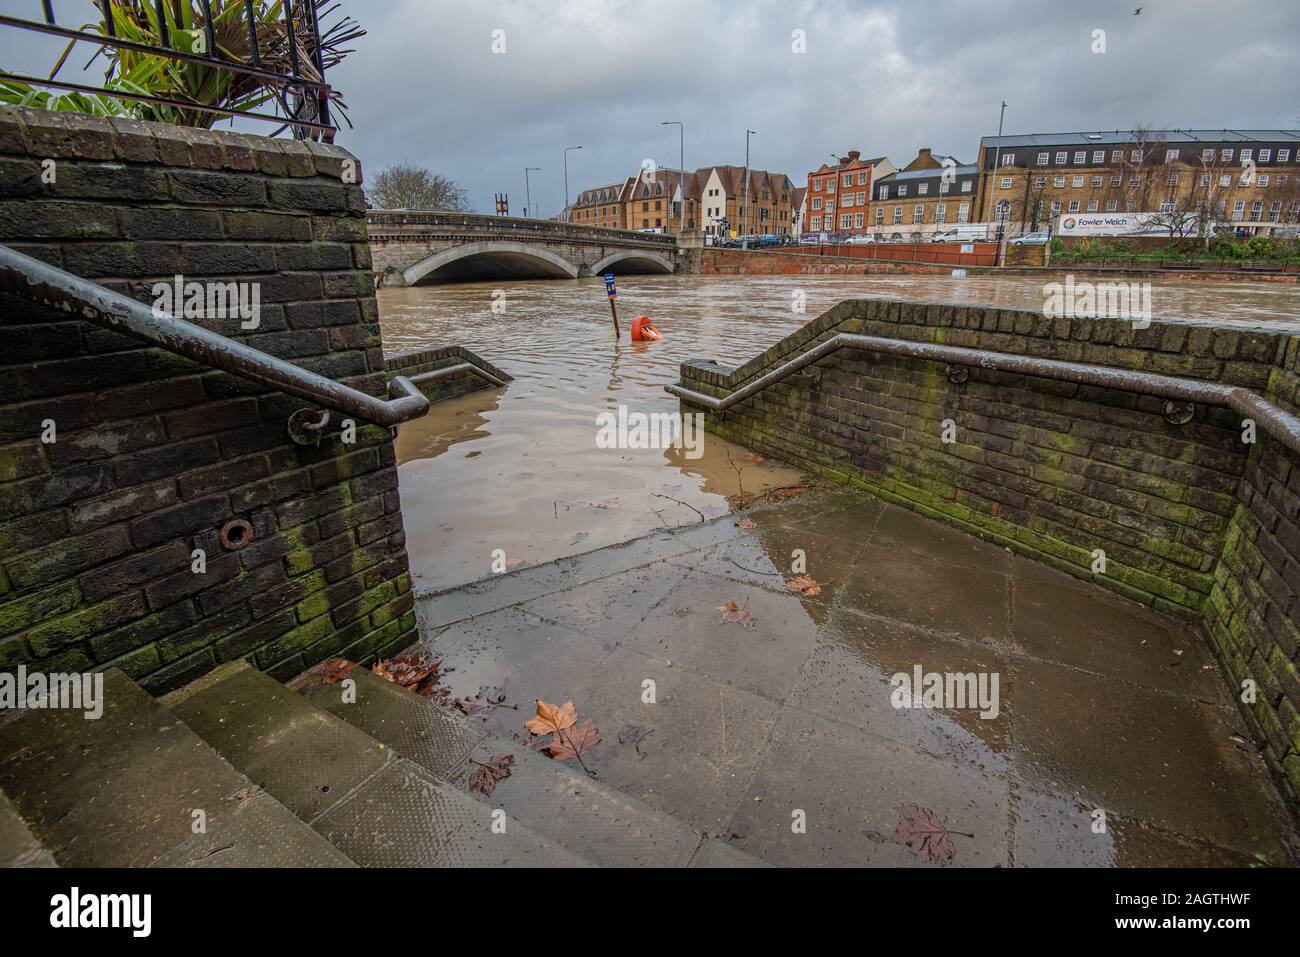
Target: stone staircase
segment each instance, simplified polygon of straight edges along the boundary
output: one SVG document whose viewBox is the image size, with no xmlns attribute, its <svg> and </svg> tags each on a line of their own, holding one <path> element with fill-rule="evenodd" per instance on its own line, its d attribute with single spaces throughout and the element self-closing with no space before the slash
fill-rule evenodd
<svg viewBox="0 0 1300 957">
<path fill-rule="evenodd" d="M 31 711 L 0 722 L 0 866 L 402 867 L 761 866 L 760 861 L 562 764 L 489 733 L 475 723 L 357 667 L 348 676 L 355 681 L 354 700 L 340 684 L 324 684 L 317 669 L 285 686 L 237 661 L 156 702 L 120 671 L 106 673 L 103 718 L 88 722 L 80 711 Z M 467 789 L 475 763 L 506 752 L 515 756 L 511 777 L 499 782 L 491 799 Z"/>
</svg>

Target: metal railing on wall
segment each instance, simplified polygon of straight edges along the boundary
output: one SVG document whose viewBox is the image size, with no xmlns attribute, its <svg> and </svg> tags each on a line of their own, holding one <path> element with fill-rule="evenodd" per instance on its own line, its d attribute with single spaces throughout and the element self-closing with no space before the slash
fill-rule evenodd
<svg viewBox="0 0 1300 957">
<path fill-rule="evenodd" d="M 1167 399 L 1165 418 L 1173 424 L 1185 424 L 1192 419 L 1192 403 L 1227 407 L 1259 423 L 1260 428 L 1292 451 L 1300 454 L 1300 419 L 1247 388 L 1132 370 L 977 349 L 841 332 L 813 346 L 769 372 L 726 395 L 717 398 L 673 383 L 664 387 L 667 392 L 692 405 L 720 413 L 786 379 L 810 365 L 844 349 L 946 363 L 950 380 L 957 384 L 967 380 L 970 368 L 1091 385 Z"/>
<path fill-rule="evenodd" d="M 317 0 L 207 0 L 92 0 L 103 20 L 79 29 L 57 24 L 52 0 L 41 0 L 42 20 L 0 14 L 0 28 L 55 36 L 73 43 L 86 42 L 104 50 L 159 57 L 183 66 L 202 67 L 245 80 L 251 90 L 264 89 L 280 110 L 278 114 L 151 93 L 131 82 L 95 85 L 56 78 L 57 68 L 50 77 L 35 77 L 0 68 L 0 82 L 88 95 L 170 109 L 275 123 L 298 138 L 317 138 L 332 143 L 337 129 L 332 117 L 332 105 L 338 96 L 324 78 L 328 64 L 325 50 L 332 42 L 352 40 L 362 32 L 347 18 L 329 32 L 340 31 L 323 43 Z M 222 35 L 247 43 L 246 56 L 237 56 L 219 42 Z M 272 60 L 285 63 L 285 70 L 271 69 Z M 123 35 L 128 32 L 157 42 L 146 42 Z M 180 35 L 186 35 L 188 49 L 181 49 Z M 262 98 L 253 94 L 252 106 Z"/>
<path fill-rule="evenodd" d="M 399 374 L 390 380 L 388 400 L 325 377 L 184 320 L 153 309 L 94 283 L 0 244 L 0 291 L 12 293 L 33 303 L 52 308 L 216 369 L 373 424 L 390 427 L 424 416 L 431 404 L 412 380 Z M 479 369 L 442 370 L 441 375 L 470 371 L 495 385 L 504 385 L 500 379 Z M 427 375 L 416 378 L 424 382 L 441 376 Z"/>
</svg>

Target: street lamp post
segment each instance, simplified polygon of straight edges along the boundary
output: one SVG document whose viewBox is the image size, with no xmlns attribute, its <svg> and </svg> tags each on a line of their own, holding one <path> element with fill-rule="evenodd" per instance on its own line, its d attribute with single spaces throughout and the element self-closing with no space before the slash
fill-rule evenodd
<svg viewBox="0 0 1300 957">
<path fill-rule="evenodd" d="M 571 151 L 584 149 L 582 146 L 568 147 L 564 151 L 564 172 L 565 194 L 565 203 L 566 217 L 569 207 L 569 188 L 567 174 L 567 153 Z"/>
<path fill-rule="evenodd" d="M 531 197 L 529 177 L 529 173 L 533 171 L 541 171 L 541 168 L 530 167 L 525 169 L 526 189 L 526 197 L 525 216 L 531 216 Z"/>
<path fill-rule="evenodd" d="M 757 135 L 757 131 L 746 129 L 746 152 L 744 186 L 744 203 L 742 219 L 742 227 L 744 238 L 742 242 L 742 249 L 748 250 L 750 175 L 749 165 L 750 161 L 750 135 Z"/>
<path fill-rule="evenodd" d="M 679 189 L 681 196 L 681 205 L 678 234 L 679 238 L 685 231 L 685 215 L 686 199 L 684 189 L 684 123 L 680 121 L 665 121 L 660 125 L 679 125 Z"/>
<path fill-rule="evenodd" d="M 1001 138 L 1003 133 L 1003 126 L 1007 104 L 1002 100 L 1001 107 L 998 136 L 999 140 L 997 148 L 995 152 L 995 166 L 989 177 L 989 190 L 988 221 L 992 222 L 993 201 L 995 193 L 993 184 L 997 176 L 1000 165 Z"/>
</svg>

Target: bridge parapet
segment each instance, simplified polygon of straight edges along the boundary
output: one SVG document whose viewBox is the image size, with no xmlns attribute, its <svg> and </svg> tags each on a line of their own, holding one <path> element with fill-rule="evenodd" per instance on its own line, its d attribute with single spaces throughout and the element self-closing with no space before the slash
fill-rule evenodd
<svg viewBox="0 0 1300 957">
<path fill-rule="evenodd" d="M 382 273 L 385 284 L 415 284 L 444 281 L 582 277 L 606 270 L 622 274 L 637 272 L 667 274 L 677 272 L 681 252 L 673 236 L 533 219 L 438 211 L 372 210 L 366 214 L 375 270 Z"/>
<path fill-rule="evenodd" d="M 601 227 L 578 226 L 556 221 L 442 211 L 399 211 L 373 210 L 367 212 L 367 220 L 372 238 L 411 235 L 461 239 L 472 241 L 487 237 L 517 241 L 534 241 L 650 248 L 666 253 L 672 253 L 677 247 L 675 236 Z"/>
</svg>

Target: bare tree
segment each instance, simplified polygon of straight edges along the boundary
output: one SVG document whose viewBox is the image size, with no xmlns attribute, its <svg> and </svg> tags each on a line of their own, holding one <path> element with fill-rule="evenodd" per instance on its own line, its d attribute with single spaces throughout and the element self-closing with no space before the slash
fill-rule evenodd
<svg viewBox="0 0 1300 957">
<path fill-rule="evenodd" d="M 377 207 L 383 209 L 439 210 L 466 212 L 471 210 L 466 191 L 452 180 L 422 167 L 401 163 L 382 170 L 374 179 L 368 191 L 371 202 Z"/>
</svg>

